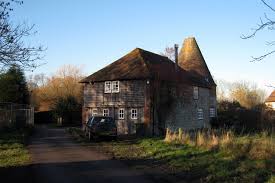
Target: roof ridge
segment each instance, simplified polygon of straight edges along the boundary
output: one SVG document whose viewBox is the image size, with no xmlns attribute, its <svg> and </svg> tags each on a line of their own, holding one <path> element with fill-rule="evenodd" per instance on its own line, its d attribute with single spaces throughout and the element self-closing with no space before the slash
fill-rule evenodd
<svg viewBox="0 0 275 183">
<path fill-rule="evenodd" d="M 149 51 L 138 47 L 136 49 L 140 50 L 141 51 L 147 52 L 151 54 L 154 54 L 158 56 L 166 58 L 173 62 L 172 60 L 171 60 L 166 56 L 158 54 L 154 52 Z"/>
<path fill-rule="evenodd" d="M 143 50 L 144 51 L 146 51 L 140 48 L 135 48 L 137 49 L 139 54 L 138 55 L 143 62 L 144 64 L 142 65 L 144 65 L 146 69 L 148 74 L 151 75 L 149 66 L 147 62 L 145 60 L 142 55 Z"/>
</svg>

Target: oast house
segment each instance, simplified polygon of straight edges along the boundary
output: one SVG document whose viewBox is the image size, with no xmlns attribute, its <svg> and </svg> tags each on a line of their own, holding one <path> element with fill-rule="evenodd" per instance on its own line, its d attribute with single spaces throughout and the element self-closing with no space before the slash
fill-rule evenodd
<svg viewBox="0 0 275 183">
<path fill-rule="evenodd" d="M 174 130 L 181 128 L 188 130 L 193 129 L 209 127 L 211 118 L 216 117 L 216 85 L 209 70 L 201 52 L 195 38 L 191 37 L 184 40 L 183 45 L 178 55 L 178 46 L 175 44 L 175 62 L 164 56 L 141 49 L 137 48 L 116 61 L 85 78 L 80 82 L 84 84 L 83 124 L 87 121 L 89 117 L 97 115 L 110 116 L 115 119 L 118 129 L 118 134 L 133 134 L 158 135 L 163 134 L 166 128 Z"/>
</svg>

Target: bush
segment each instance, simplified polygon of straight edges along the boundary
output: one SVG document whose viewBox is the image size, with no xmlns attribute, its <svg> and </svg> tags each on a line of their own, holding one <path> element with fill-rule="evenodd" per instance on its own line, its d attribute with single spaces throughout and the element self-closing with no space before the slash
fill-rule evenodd
<svg viewBox="0 0 275 183">
<path fill-rule="evenodd" d="M 214 118 L 210 121 L 212 128 L 234 128 L 236 131 L 241 132 L 252 132 L 272 129 L 272 124 L 274 127 L 275 117 L 275 112 L 268 109 L 264 104 L 258 105 L 253 108 L 249 109 L 243 107 L 237 102 L 222 101 L 218 103 L 218 117 Z"/>
</svg>

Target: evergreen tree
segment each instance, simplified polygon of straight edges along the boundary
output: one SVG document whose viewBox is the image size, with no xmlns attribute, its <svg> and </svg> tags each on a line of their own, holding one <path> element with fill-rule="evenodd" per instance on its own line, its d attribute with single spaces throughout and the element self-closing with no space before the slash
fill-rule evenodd
<svg viewBox="0 0 275 183">
<path fill-rule="evenodd" d="M 29 93 L 28 91 L 26 79 L 24 73 L 19 66 L 15 65 L 14 65 L 9 68 L 7 72 L 0 75 L 0 102 L 9 102 L 23 104 L 28 104 L 29 102 Z"/>
</svg>

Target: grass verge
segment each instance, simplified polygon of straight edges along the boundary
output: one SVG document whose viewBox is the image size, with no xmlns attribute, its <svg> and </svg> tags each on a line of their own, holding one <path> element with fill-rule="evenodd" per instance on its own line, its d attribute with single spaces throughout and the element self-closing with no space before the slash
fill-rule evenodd
<svg viewBox="0 0 275 183">
<path fill-rule="evenodd" d="M 118 159 L 134 162 L 132 165 L 148 172 L 154 171 L 158 169 L 162 174 L 162 176 L 171 175 L 178 178 L 180 180 L 185 180 L 188 182 L 266 182 L 273 183 L 275 179 L 274 175 L 275 171 L 275 165 L 274 154 L 271 156 L 245 156 L 247 144 L 244 142 L 251 142 L 251 138 L 255 138 L 257 142 L 262 139 L 259 137 L 246 136 L 242 137 L 234 137 L 239 142 L 239 146 L 229 146 L 235 149 L 221 148 L 207 148 L 203 146 L 198 146 L 182 143 L 178 141 L 173 141 L 167 142 L 159 138 L 147 138 L 128 141 L 114 141 L 91 143 L 99 149 L 109 153 L 114 157 Z M 80 129 L 71 128 L 67 130 L 80 142 L 87 143 L 87 140 Z M 242 151 L 242 155 L 238 154 Z"/>
<path fill-rule="evenodd" d="M 26 140 L 28 136 L 29 136 L 31 132 L 31 128 L 26 128 L 24 129 L 19 130 L 11 129 L 5 129 L 5 131 L 1 131 L 0 134 L 0 167 L 7 167 L 22 166 L 28 164 L 30 161 L 30 156 L 25 146 Z"/>
</svg>

